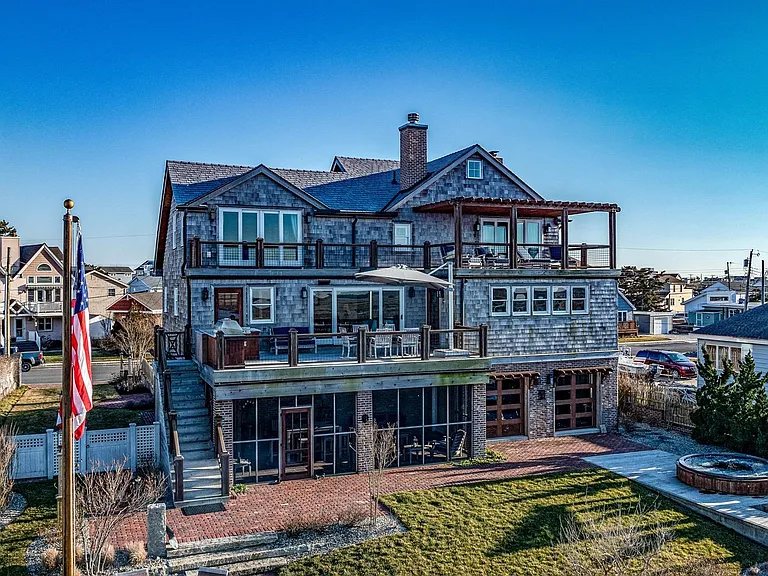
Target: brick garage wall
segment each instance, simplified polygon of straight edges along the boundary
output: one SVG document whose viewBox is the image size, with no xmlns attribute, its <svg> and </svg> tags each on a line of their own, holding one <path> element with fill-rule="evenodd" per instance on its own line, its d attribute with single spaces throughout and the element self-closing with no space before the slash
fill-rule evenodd
<svg viewBox="0 0 768 576">
<path fill-rule="evenodd" d="M 554 422 L 554 379 L 553 372 L 557 369 L 599 367 L 609 366 L 612 370 L 609 374 L 599 376 L 597 391 L 597 426 L 604 425 L 609 433 L 617 431 L 618 421 L 617 358 L 608 358 L 604 359 L 575 360 L 552 362 L 537 362 L 493 364 L 492 372 L 509 372 L 534 371 L 539 373 L 539 379 L 530 384 L 527 393 L 528 402 L 527 409 L 527 434 L 530 439 L 550 437 L 555 435 Z"/>
<path fill-rule="evenodd" d="M 361 391 L 356 393 L 356 430 L 360 431 L 373 422 L 372 391 Z M 358 434 L 356 443 L 357 449 L 357 469 L 361 474 L 369 471 L 371 464 L 371 454 L 370 449 L 365 442 L 361 442 L 360 434 Z M 363 422 L 363 415 L 367 416 L 368 423 Z"/>
<path fill-rule="evenodd" d="M 227 450 L 230 455 L 230 467 L 229 476 L 231 485 L 234 481 L 233 458 L 233 401 L 229 400 L 224 401 L 220 400 L 214 400 L 212 404 L 212 432 L 216 435 L 216 416 L 220 416 L 222 420 L 222 429 L 224 438 L 224 442 Z"/>
<path fill-rule="evenodd" d="M 470 446 L 470 456 L 473 458 L 481 458 L 485 456 L 486 448 L 486 384 L 477 384 L 472 387 L 472 434 Z"/>
</svg>

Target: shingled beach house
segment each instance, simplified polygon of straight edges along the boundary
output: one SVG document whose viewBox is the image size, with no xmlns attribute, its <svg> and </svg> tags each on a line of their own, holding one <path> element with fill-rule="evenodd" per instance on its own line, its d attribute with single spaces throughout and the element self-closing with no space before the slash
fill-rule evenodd
<svg viewBox="0 0 768 576">
<path fill-rule="evenodd" d="M 413 113 L 399 129 L 400 161 L 335 156 L 328 171 L 225 165 L 175 161 L 166 162 L 154 263 L 163 276 L 163 328 L 157 332 L 156 351 L 165 389 L 159 396 L 168 418 L 170 460 L 177 504 L 199 503 L 227 493 L 231 482 L 261 482 L 362 471 L 368 462 L 357 442 L 356 431 L 369 421 L 397 425 L 398 456 L 393 466 L 410 466 L 484 455 L 489 438 L 536 438 L 616 430 L 617 424 L 617 300 L 616 221 L 619 208 L 616 204 L 546 200 L 509 169 L 498 154 L 476 144 L 430 161 L 427 154 L 428 127 Z M 603 244 L 583 243 L 573 235 L 574 222 L 587 213 L 604 213 Z"/>
</svg>

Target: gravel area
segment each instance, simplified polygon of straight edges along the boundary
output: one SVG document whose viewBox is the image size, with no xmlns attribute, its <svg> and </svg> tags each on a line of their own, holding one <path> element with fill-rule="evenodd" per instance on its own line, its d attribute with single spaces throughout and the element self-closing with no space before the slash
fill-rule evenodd
<svg viewBox="0 0 768 576">
<path fill-rule="evenodd" d="M 0 511 L 0 531 L 2 530 L 22 514 L 25 509 L 26 509 L 27 503 L 26 499 L 20 494 L 12 492 L 9 504 L 5 510 Z"/>
<path fill-rule="evenodd" d="M 661 450 L 682 456 L 687 454 L 698 453 L 731 452 L 727 448 L 698 443 L 686 434 L 657 427 L 642 423 L 634 423 L 630 426 L 620 425 L 619 430 L 620 435 L 630 440 L 647 446 L 651 448 Z"/>
<path fill-rule="evenodd" d="M 45 538 L 41 536 L 34 539 L 27 548 L 25 555 L 27 570 L 30 576 L 46 576 L 49 574 L 48 570 L 44 568 L 41 562 L 41 558 L 44 551 L 49 546 Z"/>
</svg>

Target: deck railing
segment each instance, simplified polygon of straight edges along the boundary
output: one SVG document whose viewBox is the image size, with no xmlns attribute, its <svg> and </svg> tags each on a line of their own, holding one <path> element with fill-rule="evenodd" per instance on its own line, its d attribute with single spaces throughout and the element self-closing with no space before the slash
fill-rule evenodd
<svg viewBox="0 0 768 576">
<path fill-rule="evenodd" d="M 175 501 L 184 501 L 184 481 L 183 477 L 184 463 L 184 458 L 181 452 L 178 428 L 178 415 L 174 408 L 171 390 L 171 377 L 167 362 L 174 357 L 168 354 L 167 342 L 177 342 L 175 335 L 191 333 L 191 327 L 182 332 L 168 333 L 160 327 L 156 327 L 154 337 L 155 357 L 158 369 L 158 376 L 162 379 L 163 391 L 163 405 L 168 423 L 170 456 L 174 466 L 174 479 L 173 492 Z"/>
<path fill-rule="evenodd" d="M 203 340 L 198 348 L 202 355 L 201 362 L 217 370 L 240 369 L 250 366 L 279 365 L 286 366 L 340 362 L 356 362 L 412 360 L 418 361 L 444 357 L 488 357 L 488 326 L 468 327 L 457 327 L 453 329 L 435 330 L 425 325 L 418 329 L 369 331 L 364 325 L 353 332 L 319 333 L 301 333 L 293 329 L 284 334 L 260 334 L 226 335 L 220 332 L 216 334 L 198 332 L 196 337 Z"/>
<path fill-rule="evenodd" d="M 430 243 L 405 245 L 381 244 L 374 240 L 368 243 L 326 243 L 321 239 L 307 243 L 269 243 L 260 238 L 253 242 L 206 241 L 194 236 L 189 243 L 188 266 L 192 268 L 300 269 L 351 269 L 355 270 L 403 265 L 418 269 L 433 269 L 448 261 L 453 261 L 459 268 L 522 269 L 529 268 L 562 269 L 615 268 L 610 245 L 580 244 L 568 244 L 566 252 L 560 244 L 461 242 L 459 251 L 462 257 L 457 260 L 455 243 Z"/>
</svg>

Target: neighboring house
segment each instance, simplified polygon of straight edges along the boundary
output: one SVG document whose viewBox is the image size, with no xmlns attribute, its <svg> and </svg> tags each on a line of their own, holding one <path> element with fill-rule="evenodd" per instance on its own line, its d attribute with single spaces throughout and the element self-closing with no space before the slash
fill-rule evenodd
<svg viewBox="0 0 768 576">
<path fill-rule="evenodd" d="M 266 481 L 364 470 L 367 460 L 356 452 L 355 431 L 370 421 L 397 424 L 397 466 L 484 455 L 487 438 L 503 436 L 537 438 L 617 429 L 617 327 L 616 204 L 545 200 L 491 153 L 476 144 L 433 160 L 427 160 L 427 127 L 413 114 L 400 129 L 400 161 L 335 157 L 329 172 L 170 161 L 166 162 L 154 264 L 163 276 L 165 347 L 194 359 L 211 403 L 195 408 L 221 417 L 222 437 L 232 459 L 233 481 Z M 454 289 L 423 285 L 399 286 L 355 280 L 355 272 L 405 264 L 447 282 L 451 266 Z M 605 244 L 582 244 L 569 229 L 569 222 L 584 213 L 605 213 Z M 226 336 L 214 333 L 215 323 L 232 317 L 251 334 Z M 179 449 L 214 458 L 206 445 L 189 442 Z M 177 370 L 187 370 L 182 363 L 171 368 L 173 387 L 180 385 Z M 181 348 L 180 336 L 189 332 L 191 343 Z M 487 325 L 487 351 L 482 343 Z"/>
<path fill-rule="evenodd" d="M 160 325 L 162 321 L 162 294 L 155 292 L 144 292 L 142 293 L 130 293 L 125 295 L 114 302 L 107 308 L 107 312 L 113 320 L 118 321 L 132 310 L 145 314 L 149 314 L 156 318 L 156 325 Z"/>
<path fill-rule="evenodd" d="M 673 327 L 672 319 L 675 313 L 671 312 L 649 312 L 636 310 L 634 313 L 634 318 L 637 325 L 639 334 L 656 335 L 662 335 L 669 334 Z"/>
<path fill-rule="evenodd" d="M 720 282 L 715 282 L 694 296 L 684 302 L 684 307 L 687 323 L 699 327 L 708 326 L 739 313 L 743 312 L 743 298 L 734 290 L 729 289 L 726 285 Z"/>
<path fill-rule="evenodd" d="M 104 273 L 126 285 L 130 282 L 134 275 L 134 270 L 127 266 L 97 266 L 98 269 Z"/>
<path fill-rule="evenodd" d="M 617 311 L 618 333 L 619 337 L 632 337 L 638 335 L 638 327 L 634 319 L 634 313 L 636 309 L 630 300 L 626 296 L 620 288 L 617 292 Z"/>
<path fill-rule="evenodd" d="M 736 371 L 738 371 L 740 362 L 746 355 L 751 353 L 755 361 L 756 370 L 764 373 L 768 372 L 768 305 L 762 305 L 740 314 L 702 328 L 696 331 L 700 359 L 703 361 L 703 351 L 706 350 L 715 363 L 717 370 L 722 369 L 724 359 L 729 359 L 734 365 Z"/>
<path fill-rule="evenodd" d="M 663 273 L 658 276 L 665 283 L 659 293 L 664 302 L 666 310 L 677 314 L 681 314 L 685 312 L 684 302 L 693 297 L 693 290 L 679 274 Z"/>
<path fill-rule="evenodd" d="M 108 313 L 107 308 L 113 303 L 127 293 L 128 286 L 114 277 L 108 275 L 98 268 L 90 270 L 86 274 L 86 282 L 88 287 L 89 303 L 89 311 L 91 316 L 98 316 L 107 317 Z"/>
<path fill-rule="evenodd" d="M 152 274 L 154 270 L 154 260 L 146 260 L 140 265 L 134 269 L 134 277 L 141 276 L 148 276 Z"/>
<path fill-rule="evenodd" d="M 0 240 L 0 253 L 5 261 L 8 248 L 10 248 L 11 274 L 10 288 L 12 301 L 11 312 L 11 331 L 13 340 L 25 340 L 60 341 L 62 332 L 62 254 L 58 247 L 50 247 L 44 244 L 21 245 L 18 237 L 2 236 Z M 0 276 L 0 288 L 5 280 Z"/>
<path fill-rule="evenodd" d="M 150 276 L 145 275 L 134 277 L 129 284 L 127 290 L 128 293 L 146 292 L 162 292 L 163 288 L 163 279 L 159 276 Z"/>
</svg>

